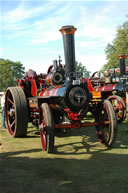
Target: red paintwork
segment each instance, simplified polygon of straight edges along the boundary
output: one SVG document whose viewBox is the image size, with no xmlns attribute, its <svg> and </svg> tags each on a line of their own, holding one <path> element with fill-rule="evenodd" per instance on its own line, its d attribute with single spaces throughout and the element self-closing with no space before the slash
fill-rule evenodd
<svg viewBox="0 0 128 193">
<path fill-rule="evenodd" d="M 97 87 L 95 87 L 95 91 L 105 92 L 109 92 L 113 90 L 117 84 L 108 84 L 103 86 Z"/>
<path fill-rule="evenodd" d="M 114 69 L 109 69 L 108 72 L 111 73 L 114 71 L 120 73 L 120 68 L 116 68 Z M 128 72 L 128 67 L 126 67 L 126 72 Z"/>
<path fill-rule="evenodd" d="M 54 87 L 50 90 L 51 89 L 45 89 L 42 91 L 41 91 L 39 95 L 42 96 L 57 96 L 57 93 L 58 89 L 62 87 L 62 85 L 58 85 Z"/>
<path fill-rule="evenodd" d="M 50 95 L 52 96 L 56 96 L 58 89 L 63 85 L 58 85 L 53 89 L 51 90 Z"/>
<path fill-rule="evenodd" d="M 65 110 L 67 113 L 69 119 L 72 120 L 78 120 L 78 113 L 74 113 L 69 110 L 70 109 L 65 109 Z"/>
<path fill-rule="evenodd" d="M 47 81 L 49 85 L 53 85 L 52 84 L 51 78 L 52 74 L 48 74 L 46 78 L 46 82 Z"/>
<path fill-rule="evenodd" d="M 39 112 L 39 109 L 33 109 L 33 111 L 38 112 Z"/>
<path fill-rule="evenodd" d="M 101 122 L 89 122 L 83 123 L 79 121 L 74 121 L 71 123 L 61 124 L 55 125 L 55 128 L 71 128 L 78 129 L 82 127 L 95 126 L 102 125 L 100 124 L 104 125 L 108 125 L 109 123 L 109 121 L 104 121 L 103 123 L 101 119 Z"/>
<path fill-rule="evenodd" d="M 36 80 L 34 78 L 31 82 L 31 95 L 33 96 L 37 96 L 37 89 Z"/>
<path fill-rule="evenodd" d="M 90 92 L 91 91 L 95 91 L 91 81 L 90 79 L 85 79 L 83 80 L 87 82 L 87 86 Z"/>
<path fill-rule="evenodd" d="M 119 54 L 118 57 L 118 59 L 124 59 L 128 56 L 125 54 Z"/>
<path fill-rule="evenodd" d="M 49 104 L 49 105 L 52 109 L 61 111 L 62 113 L 62 110 L 58 104 Z"/>
</svg>

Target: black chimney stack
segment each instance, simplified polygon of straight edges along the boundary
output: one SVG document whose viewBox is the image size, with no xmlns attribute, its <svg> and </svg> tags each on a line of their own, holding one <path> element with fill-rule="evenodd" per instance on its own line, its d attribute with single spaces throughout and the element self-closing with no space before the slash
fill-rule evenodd
<svg viewBox="0 0 128 193">
<path fill-rule="evenodd" d="M 64 47 L 65 61 L 66 67 L 65 65 L 66 74 L 69 74 L 71 72 L 75 72 L 75 49 L 74 38 L 74 34 L 77 29 L 74 26 L 70 25 L 66 25 L 68 26 L 63 26 L 59 31 L 62 33 L 63 37 Z"/>
<path fill-rule="evenodd" d="M 120 76 L 122 76 L 126 74 L 126 67 L 125 63 L 126 55 L 125 54 L 121 54 L 119 55 L 118 56 L 118 57 L 120 65 Z"/>
</svg>

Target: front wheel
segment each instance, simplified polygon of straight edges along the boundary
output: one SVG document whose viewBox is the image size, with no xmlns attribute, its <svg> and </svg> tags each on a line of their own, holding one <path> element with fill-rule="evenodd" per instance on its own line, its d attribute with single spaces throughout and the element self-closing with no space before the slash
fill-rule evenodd
<svg viewBox="0 0 128 193">
<path fill-rule="evenodd" d="M 120 123 L 125 119 L 126 115 L 126 106 L 123 99 L 119 96 L 115 95 L 111 96 L 107 99 L 112 103 L 112 105 L 113 107 L 117 117 L 118 122 Z"/>
<path fill-rule="evenodd" d="M 40 108 L 39 126 L 40 132 L 41 142 L 43 150 L 47 151 L 48 153 L 52 153 L 54 148 L 54 134 L 53 119 L 52 113 L 51 109 L 47 103 L 43 103 Z"/>
<path fill-rule="evenodd" d="M 98 139 L 101 143 L 108 147 L 110 147 L 114 142 L 116 138 L 117 132 L 117 121 L 116 117 L 112 104 L 109 102 L 111 101 L 105 100 L 104 103 L 99 103 L 97 107 L 97 114 L 95 118 L 96 118 L 96 122 L 101 123 L 100 125 L 96 126 L 96 131 Z M 108 122 L 108 124 L 103 124 L 103 122 Z"/>
</svg>

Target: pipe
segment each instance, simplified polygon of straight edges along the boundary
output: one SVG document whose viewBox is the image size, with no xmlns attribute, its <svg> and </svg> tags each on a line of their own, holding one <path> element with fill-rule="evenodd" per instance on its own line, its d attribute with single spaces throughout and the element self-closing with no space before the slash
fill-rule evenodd
<svg viewBox="0 0 128 193">
<path fill-rule="evenodd" d="M 120 67 L 120 75 L 121 77 L 126 74 L 126 69 L 125 60 L 127 56 L 125 54 L 122 54 L 118 55 L 118 56 Z"/>
<path fill-rule="evenodd" d="M 77 29 L 74 26 L 70 25 L 66 25 L 68 26 L 63 26 L 59 31 L 61 32 L 63 37 L 64 47 L 65 62 L 66 66 L 65 64 L 65 70 L 67 75 L 72 72 L 75 72 L 75 49 L 74 38 L 74 34 Z"/>
</svg>

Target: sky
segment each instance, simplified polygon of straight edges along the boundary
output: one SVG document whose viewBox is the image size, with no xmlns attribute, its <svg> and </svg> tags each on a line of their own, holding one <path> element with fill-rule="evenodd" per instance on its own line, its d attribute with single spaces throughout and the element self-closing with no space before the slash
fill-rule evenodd
<svg viewBox="0 0 128 193">
<path fill-rule="evenodd" d="M 0 0 L 0 58 L 8 59 L 14 61 L 14 62 L 19 61 L 24 65 L 26 71 L 30 68 L 34 70 L 38 73 L 46 73 L 49 65 L 53 64 L 53 60 L 58 59 L 60 54 L 63 64 L 65 64 L 63 45 L 63 41 L 62 36 L 59 30 L 62 26 L 67 25 L 73 25 L 77 30 L 75 33 L 75 60 L 82 63 L 86 68 L 86 69 L 92 73 L 101 69 L 103 65 L 107 62 L 106 59 L 105 49 L 108 43 L 112 43 L 112 42 L 116 36 L 117 28 L 124 23 L 127 19 L 126 15 L 128 15 L 128 0 L 122 1 L 115 0 L 111 1 L 110 0 L 104 1 L 105 0 L 99 1 L 93 0 L 94 1 L 78 0 L 34 0 L 36 1 L 28 0 Z"/>
</svg>

